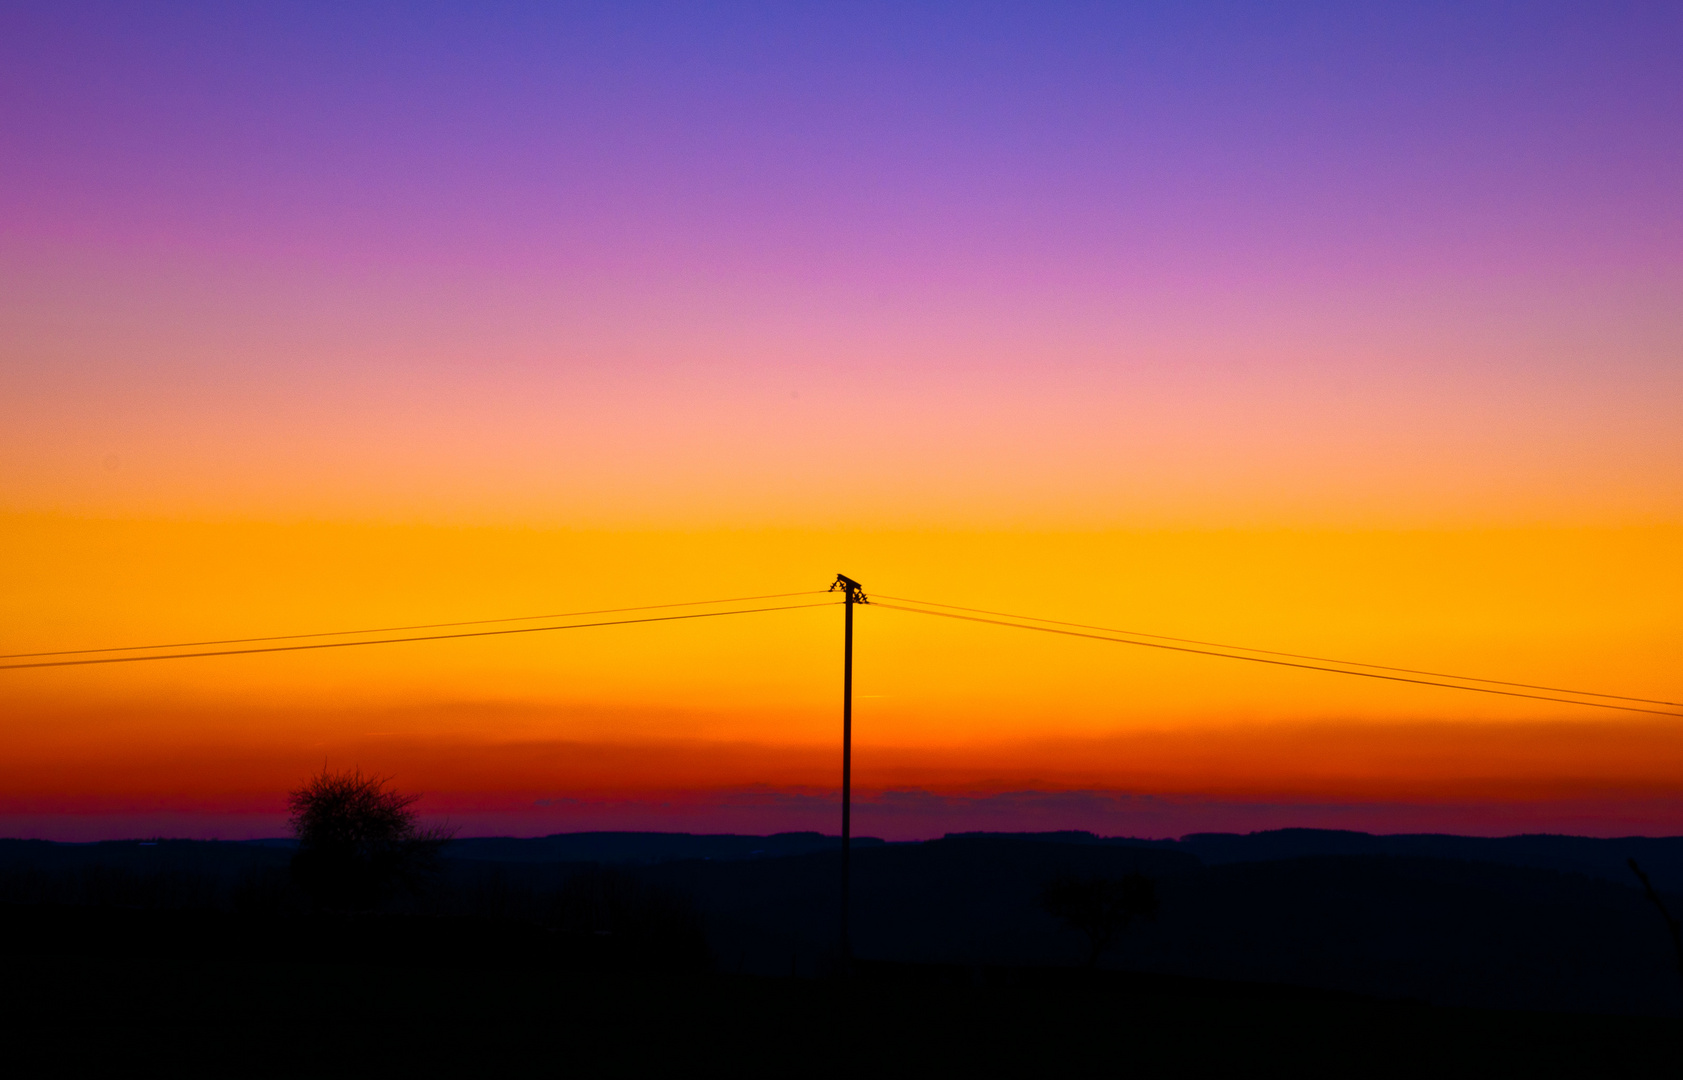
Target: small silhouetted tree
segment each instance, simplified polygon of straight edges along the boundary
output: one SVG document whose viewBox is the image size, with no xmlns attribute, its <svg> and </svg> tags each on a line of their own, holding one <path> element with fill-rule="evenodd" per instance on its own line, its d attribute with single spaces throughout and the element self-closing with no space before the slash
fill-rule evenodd
<svg viewBox="0 0 1683 1080">
<path fill-rule="evenodd" d="M 1642 884 L 1646 897 L 1657 909 L 1669 932 L 1673 946 L 1675 963 L 1680 976 L 1683 976 L 1683 921 L 1672 915 L 1647 875 L 1641 868 L 1634 858 L 1627 858 L 1627 864 Z"/>
<path fill-rule="evenodd" d="M 399 887 L 418 892 L 435 871 L 439 851 L 450 835 L 444 829 L 419 827 L 414 806 L 420 796 L 390 790 L 387 779 L 350 772 L 330 772 L 325 769 L 289 794 L 290 823 L 300 845 L 292 861 L 292 877 L 321 906 L 339 910 L 367 910 L 388 902 Z"/>
<path fill-rule="evenodd" d="M 1085 934 L 1089 943 L 1087 965 L 1092 968 L 1135 918 L 1154 918 L 1159 907 L 1152 880 L 1139 873 L 1129 873 L 1120 878 L 1064 878 L 1049 883 L 1042 892 L 1041 903 L 1044 909 L 1067 926 Z"/>
<path fill-rule="evenodd" d="M 655 885 L 624 869 L 599 865 L 573 874 L 551 898 L 545 922 L 580 949 L 580 957 L 607 964 L 675 970 L 705 968 L 710 961 L 704 925 L 693 903 L 681 895 Z"/>
</svg>

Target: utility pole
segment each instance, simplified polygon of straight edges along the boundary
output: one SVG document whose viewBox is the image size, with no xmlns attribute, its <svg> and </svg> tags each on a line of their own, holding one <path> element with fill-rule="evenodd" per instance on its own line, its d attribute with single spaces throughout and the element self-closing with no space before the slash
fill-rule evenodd
<svg viewBox="0 0 1683 1080">
<path fill-rule="evenodd" d="M 839 573 L 828 591 L 843 591 L 845 612 L 844 651 L 842 790 L 840 925 L 840 947 L 843 972 L 847 972 L 851 965 L 850 916 L 851 768 L 852 684 L 854 605 L 869 603 L 861 584 Z"/>
</svg>

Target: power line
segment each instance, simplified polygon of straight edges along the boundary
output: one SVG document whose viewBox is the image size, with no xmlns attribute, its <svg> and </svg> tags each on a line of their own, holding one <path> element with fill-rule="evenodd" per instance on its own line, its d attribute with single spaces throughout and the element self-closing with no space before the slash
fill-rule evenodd
<svg viewBox="0 0 1683 1080">
<path fill-rule="evenodd" d="M 507 617 L 334 631 L 166 643 L 160 644 L 34 652 L 0 655 L 1 660 L 116 652 L 131 652 L 235 644 L 386 633 L 521 621 L 579 617 L 592 615 L 698 606 L 704 606 L 823 594 L 823 590 L 807 590 L 798 592 L 663 604 L 659 604 L 514 617 Z"/>
<path fill-rule="evenodd" d="M 1046 623 L 1133 637 L 1141 637 L 1228 650 L 1284 657 L 1321 663 L 1363 668 L 1525 689 L 1683 708 L 1682 702 L 1579 690 L 1368 663 L 1199 640 L 1028 616 L 909 598 L 883 597 L 890 600 L 1037 623 Z"/>
<path fill-rule="evenodd" d="M 1247 647 L 1063 621 L 879 594 L 877 607 L 1136 646 L 1382 680 L 1671 717 L 1683 717 L 1682 713 L 1520 692 L 1525 690 L 1681 707 L 1683 703 L 1450 674 Z M 151 650 L 345 636 L 699 606 L 824 594 L 816 589 L 799 592 L 514 617 L 232 639 L 219 639 L 144 646 L 131 646 L 0 655 L 0 660 L 31 660 L 24 663 L 0 664 L 0 670 L 58 667 L 313 650 L 354 646 L 445 640 L 683 620 L 717 616 L 794 610 L 833 605 L 818 603 L 559 625 L 390 638 L 193 652 L 43 661 L 32 658 Z M 902 607 L 882 600 L 895 600 L 924 607 Z"/>
<path fill-rule="evenodd" d="M 880 596 L 871 603 L 875 607 L 1101 641 L 1214 657 L 1411 684 L 1462 690 L 1473 692 L 1680 718 L 1682 713 L 1600 702 L 1546 696 L 1484 686 L 1473 686 L 1316 665 L 1146 641 L 1142 641 L 997 619 L 883 603 Z"/>
<path fill-rule="evenodd" d="M 50 661 L 0 665 L 0 670 L 78 666 L 297 651 L 483 637 L 684 620 L 834 606 L 836 601 L 818 603 L 650 617 L 589 623 L 517 628 L 395 638 L 262 647 L 258 648 Z"/>
</svg>

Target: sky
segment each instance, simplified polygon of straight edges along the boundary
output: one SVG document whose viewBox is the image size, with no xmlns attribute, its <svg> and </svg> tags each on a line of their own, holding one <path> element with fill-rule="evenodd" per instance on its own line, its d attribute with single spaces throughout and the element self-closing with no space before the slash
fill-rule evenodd
<svg viewBox="0 0 1683 1080">
<path fill-rule="evenodd" d="M 29 4 L 0 1 L 0 652 L 15 653 L 379 627 L 822 590 L 839 570 L 880 594 L 1383 664 L 1683 702 L 1683 11 L 1666 4 Z M 837 828 L 841 611 L 805 609 L 667 623 L 279 654 L 0 672 L 0 834 L 61 838 L 278 835 L 287 790 L 324 765 L 384 774 L 466 835 L 628 828 L 753 832 Z M 1683 731 L 1661 716 L 1335 676 L 960 623 L 876 606 L 859 611 L 855 774 L 861 831 L 904 839 L 969 828 L 1071 828 L 1149 836 L 1289 826 L 1470 832 L 1683 833 Z"/>
</svg>

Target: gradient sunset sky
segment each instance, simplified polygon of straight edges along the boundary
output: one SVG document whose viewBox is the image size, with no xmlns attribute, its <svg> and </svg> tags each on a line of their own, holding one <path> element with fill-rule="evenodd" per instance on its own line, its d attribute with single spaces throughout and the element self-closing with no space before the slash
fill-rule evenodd
<svg viewBox="0 0 1683 1080">
<path fill-rule="evenodd" d="M 17 653 L 477 619 L 821 589 L 841 570 L 877 593 L 1304 653 L 1683 702 L 1683 6 L 1621 3 L 39 4 L 0 2 L 0 653 Z M 837 830 L 841 613 L 832 607 L 675 623 L 301 653 L 0 672 L 0 834 L 62 838 L 277 835 L 287 788 L 324 764 L 386 774 L 468 835 L 627 827 L 706 831 Z M 967 828 L 1081 828 L 1133 836 L 1304 825 L 1389 831 L 1683 833 L 1683 721 L 1133 649 L 869 608 L 860 611 L 856 761 L 860 832 L 905 839 Z"/>
</svg>

